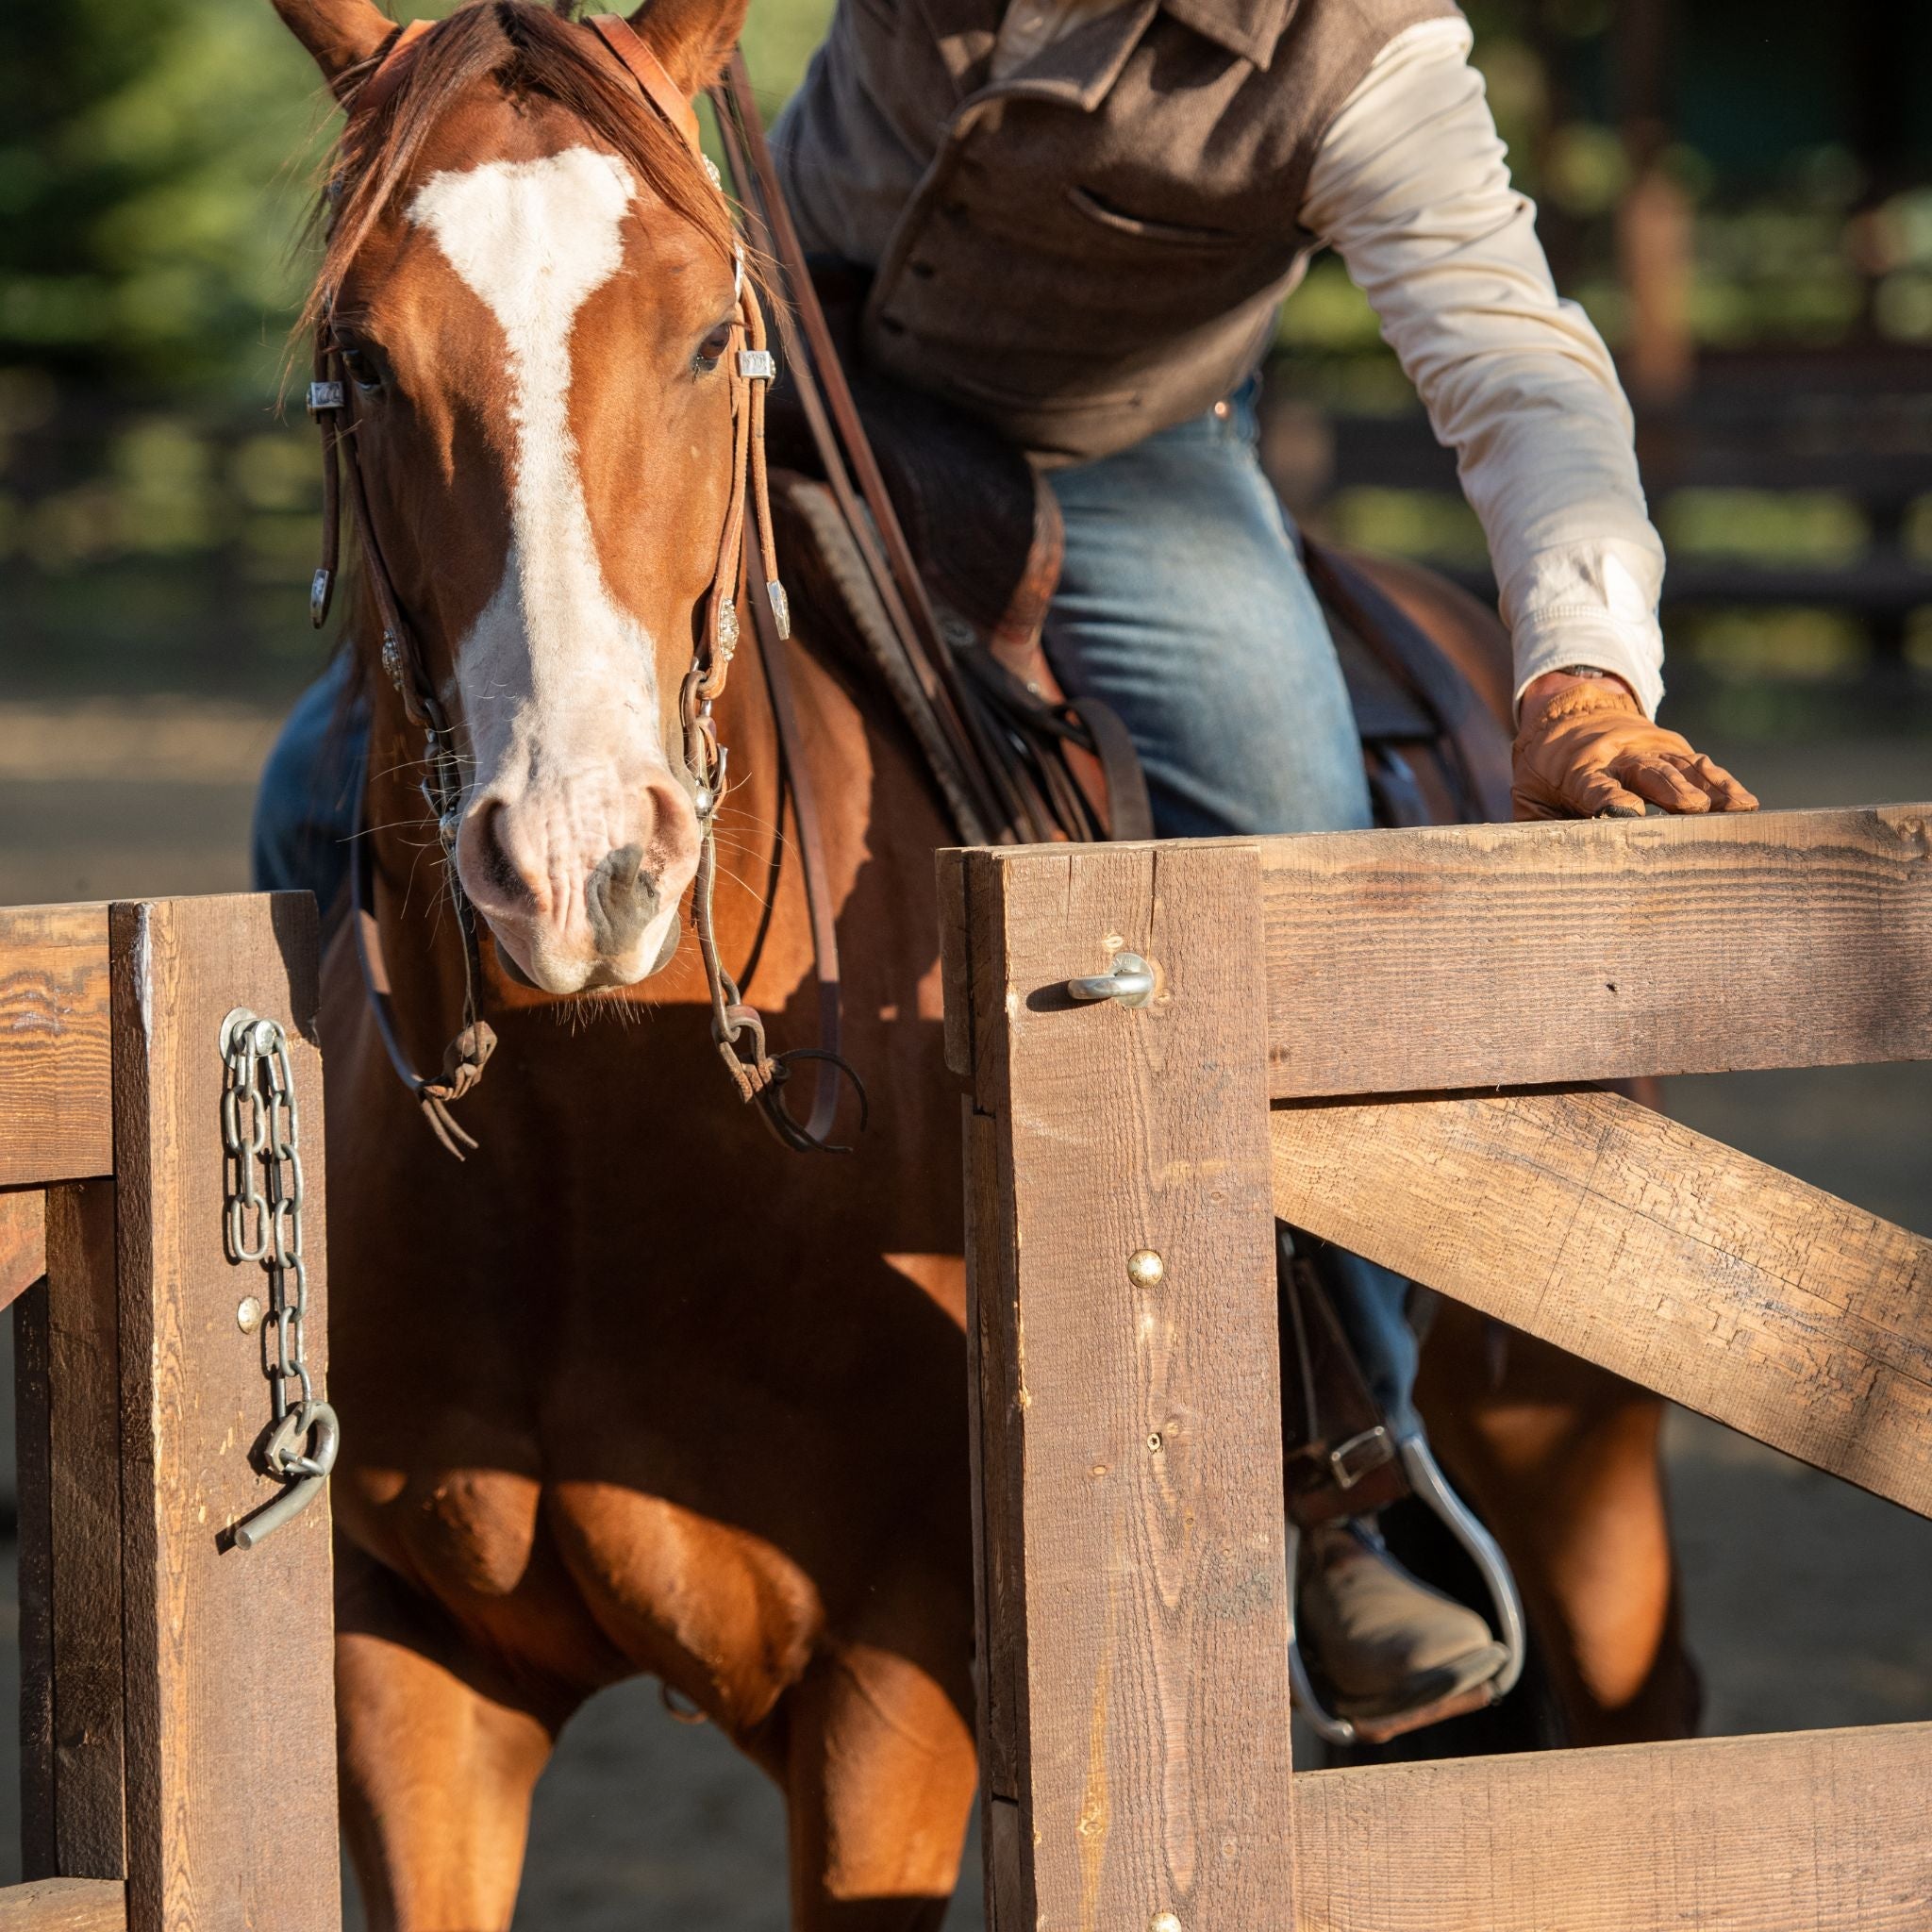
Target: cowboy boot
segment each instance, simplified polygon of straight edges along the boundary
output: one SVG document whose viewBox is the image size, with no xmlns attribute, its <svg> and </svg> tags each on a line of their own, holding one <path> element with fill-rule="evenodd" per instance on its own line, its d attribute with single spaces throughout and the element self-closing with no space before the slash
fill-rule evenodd
<svg viewBox="0 0 1932 1932">
<path fill-rule="evenodd" d="M 1358 1519 L 1319 1526 L 1304 1534 L 1299 1574 L 1296 1627 L 1307 1663 L 1321 1679 L 1325 1700 L 1336 1716 L 1356 1719 L 1386 1718 L 1441 1703 L 1479 1688 L 1502 1669 L 1507 1654 L 1480 1615 L 1420 1582 L 1394 1559 L 1369 1519 Z"/>
</svg>

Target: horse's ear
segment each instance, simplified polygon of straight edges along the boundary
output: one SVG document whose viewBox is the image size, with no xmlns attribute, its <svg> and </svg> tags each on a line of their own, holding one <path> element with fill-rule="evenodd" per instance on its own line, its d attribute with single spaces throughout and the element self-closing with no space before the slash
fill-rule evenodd
<svg viewBox="0 0 1932 1932">
<path fill-rule="evenodd" d="M 396 29 L 396 24 L 371 0 L 272 0 L 279 16 L 315 60 L 331 88 L 341 93 L 341 76 L 370 58 Z"/>
<path fill-rule="evenodd" d="M 694 98 L 718 78 L 741 35 L 750 0 L 646 0 L 629 17 L 629 25 L 656 54 L 676 86 L 688 98 Z"/>
</svg>

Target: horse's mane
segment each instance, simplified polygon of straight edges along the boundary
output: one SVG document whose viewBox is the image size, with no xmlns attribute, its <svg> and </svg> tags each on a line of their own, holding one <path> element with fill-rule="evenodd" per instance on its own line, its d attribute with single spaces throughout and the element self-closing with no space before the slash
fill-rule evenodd
<svg viewBox="0 0 1932 1932">
<path fill-rule="evenodd" d="M 325 162 L 327 193 L 318 218 L 325 225 L 323 259 L 297 325 L 298 335 L 314 325 L 373 225 L 408 174 L 425 139 L 446 110 L 484 78 L 491 79 L 512 102 L 541 97 L 556 102 L 629 165 L 644 187 L 691 225 L 728 261 L 734 244 L 727 208 L 691 151 L 632 84 L 595 51 L 588 34 L 548 8 L 524 0 L 470 0 L 423 36 L 395 92 L 372 114 L 356 115 L 351 91 L 347 123 Z M 353 88 L 380 65 L 380 55 L 346 77 Z"/>
</svg>

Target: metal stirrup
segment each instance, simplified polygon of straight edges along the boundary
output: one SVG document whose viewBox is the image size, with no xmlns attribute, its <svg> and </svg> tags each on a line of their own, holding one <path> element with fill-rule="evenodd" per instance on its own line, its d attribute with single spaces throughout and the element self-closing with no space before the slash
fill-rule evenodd
<svg viewBox="0 0 1932 1932">
<path fill-rule="evenodd" d="M 1400 1442 L 1396 1448 L 1414 1494 L 1426 1504 L 1473 1560 L 1481 1575 L 1495 1615 L 1497 1638 L 1506 1651 L 1504 1664 L 1487 1682 L 1491 1704 L 1508 1693 L 1520 1680 L 1526 1657 L 1525 1624 L 1514 1577 L 1498 1544 L 1446 1480 L 1424 1439 L 1417 1437 Z M 1346 1746 L 1365 1741 L 1355 1722 L 1327 1711 L 1314 1688 L 1297 1640 L 1295 1607 L 1300 1531 L 1291 1517 L 1287 1529 L 1287 1564 L 1289 1575 L 1289 1662 L 1293 1703 L 1318 1735 L 1332 1745 Z"/>
</svg>

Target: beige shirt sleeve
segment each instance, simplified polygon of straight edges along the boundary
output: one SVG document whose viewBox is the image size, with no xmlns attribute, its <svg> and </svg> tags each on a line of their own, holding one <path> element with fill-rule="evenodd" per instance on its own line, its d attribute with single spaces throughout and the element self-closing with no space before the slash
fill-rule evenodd
<svg viewBox="0 0 1932 1932">
<path fill-rule="evenodd" d="M 1662 640 L 1656 611 L 1665 565 L 1661 541 L 1649 520 L 1636 463 L 1631 415 L 1605 342 L 1580 308 L 1558 296 L 1534 227 L 1534 205 L 1513 188 L 1480 75 L 1467 63 L 1473 37 L 1458 18 L 1413 26 L 1386 47 L 1325 135 L 1308 181 L 1302 223 L 1337 249 L 1422 397 L 1439 440 L 1457 449 L 1463 490 L 1483 525 L 1513 642 L 1517 693 L 1540 674 L 1575 662 L 1622 675 L 1653 716 L 1662 694 Z"/>
</svg>

